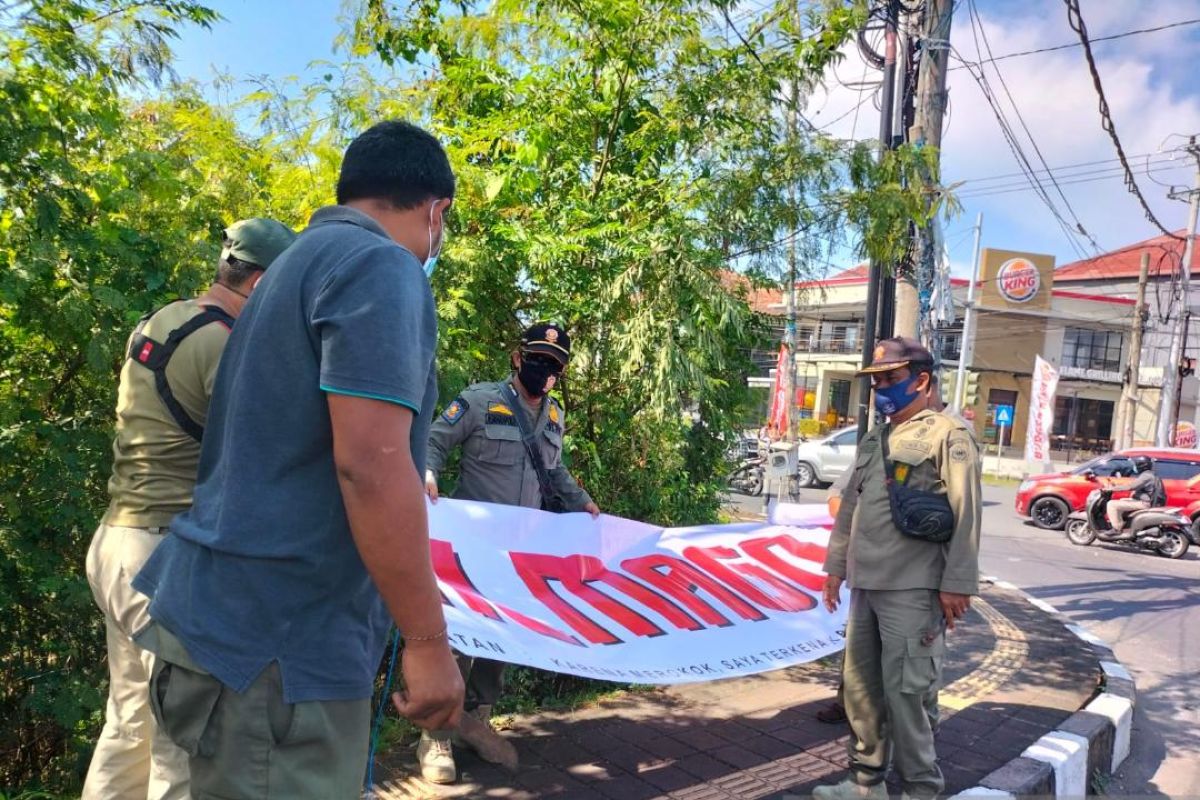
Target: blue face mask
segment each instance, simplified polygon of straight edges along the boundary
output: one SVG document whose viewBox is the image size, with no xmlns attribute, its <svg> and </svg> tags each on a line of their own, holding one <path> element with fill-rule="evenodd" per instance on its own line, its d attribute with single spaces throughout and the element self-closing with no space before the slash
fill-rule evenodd
<svg viewBox="0 0 1200 800">
<path fill-rule="evenodd" d="M 436 201 L 431 207 L 430 216 L 429 239 L 429 255 L 425 261 L 423 266 L 424 272 L 428 278 L 432 276 L 436 266 L 440 252 L 444 244 L 444 238 L 445 234 L 443 222 L 442 234 L 439 240 L 436 253 L 434 249 L 433 231 L 434 215 L 436 207 Z"/>
<path fill-rule="evenodd" d="M 878 411 L 882 414 L 889 417 L 899 412 L 916 401 L 918 394 L 910 389 L 920 375 L 915 375 L 888 387 L 874 388 L 874 402 Z"/>
</svg>

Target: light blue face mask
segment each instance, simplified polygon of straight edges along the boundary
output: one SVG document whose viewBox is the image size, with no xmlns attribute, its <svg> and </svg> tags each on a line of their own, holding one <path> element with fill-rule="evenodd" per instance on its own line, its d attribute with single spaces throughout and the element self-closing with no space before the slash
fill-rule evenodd
<svg viewBox="0 0 1200 800">
<path fill-rule="evenodd" d="M 425 261 L 423 267 L 425 275 L 430 279 L 436 267 L 437 262 L 444 244 L 445 234 L 443 217 L 443 224 L 442 235 L 438 244 L 437 251 L 434 251 L 433 240 L 433 228 L 434 216 L 437 200 L 431 206 L 430 216 L 429 237 L 429 255 Z"/>
</svg>

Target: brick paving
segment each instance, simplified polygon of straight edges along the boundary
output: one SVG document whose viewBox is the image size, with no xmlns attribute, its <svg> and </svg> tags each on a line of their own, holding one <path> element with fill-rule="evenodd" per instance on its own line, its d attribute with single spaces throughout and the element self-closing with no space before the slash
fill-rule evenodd
<svg viewBox="0 0 1200 800">
<path fill-rule="evenodd" d="M 815 785 L 839 780 L 846 767 L 847 727 L 819 723 L 814 716 L 833 698 L 838 680 L 836 659 L 753 676 L 621 695 L 582 710 L 517 717 L 506 734 L 520 751 L 521 769 L 513 776 L 458 749 L 460 783 L 445 788 L 427 784 L 417 776 L 411 747 L 381 754 L 376 772 L 379 798 L 562 798 L 594 800 L 721 800 L 763 798 L 775 800 L 807 796 Z M 972 610 L 964 626 L 952 634 L 945 672 L 942 721 L 937 735 L 939 759 L 947 781 L 947 797 L 972 785 L 1013 758 L 1084 705 L 1097 689 L 1101 674 L 1093 651 L 1054 620 L 1009 591 L 987 586 L 982 596 L 989 608 Z"/>
</svg>

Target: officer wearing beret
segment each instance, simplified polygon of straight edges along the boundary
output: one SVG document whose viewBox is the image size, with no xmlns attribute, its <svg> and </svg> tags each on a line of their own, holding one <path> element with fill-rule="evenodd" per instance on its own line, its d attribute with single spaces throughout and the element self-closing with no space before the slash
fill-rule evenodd
<svg viewBox="0 0 1200 800">
<path fill-rule="evenodd" d="M 461 446 L 462 456 L 454 498 L 566 512 L 585 511 L 598 517 L 599 508 L 563 465 L 561 456 L 565 423 L 564 409 L 550 394 L 564 373 L 570 358 L 570 337 L 560 325 L 541 323 L 529 327 L 522 336 L 519 348 L 511 354 L 513 372 L 502 381 L 472 384 L 453 400 L 431 427 L 427 461 L 426 490 L 435 503 L 438 497 L 437 475 L 444 469 L 453 448 Z M 458 657 L 467 687 L 465 711 L 487 723 L 493 705 L 502 693 L 505 664 L 489 659 Z M 417 751 L 424 778 L 437 783 L 450 783 L 458 778 L 448 733 L 424 733 Z M 466 741 L 485 758 L 494 743 Z M 526 447 L 523 431 L 529 432 L 530 448 Z M 541 461 L 541 475 L 533 458 Z"/>
<path fill-rule="evenodd" d="M 960 417 L 936 410 L 940 406 L 932 390 L 933 357 L 917 340 L 901 337 L 880 341 L 871 365 L 858 374 L 872 377 L 876 408 L 889 420 L 866 435 L 858 446 L 855 466 L 834 525 L 825 565 L 824 602 L 830 612 L 838 608 L 841 583 L 848 581 L 851 591 L 843 670 L 845 705 L 851 728 L 850 777 L 835 786 L 817 787 L 813 796 L 819 800 L 886 800 L 884 781 L 891 760 L 900 776 L 904 798 L 934 798 L 945 786 L 936 758 L 933 733 L 937 715 L 930 712 L 940 680 L 946 635 L 966 613 L 979 584 L 978 555 L 981 516 L 980 455 L 973 434 Z M 926 501 L 948 509 L 938 542 L 922 538 L 894 515 L 892 497 L 899 487 L 921 495 Z"/>
</svg>

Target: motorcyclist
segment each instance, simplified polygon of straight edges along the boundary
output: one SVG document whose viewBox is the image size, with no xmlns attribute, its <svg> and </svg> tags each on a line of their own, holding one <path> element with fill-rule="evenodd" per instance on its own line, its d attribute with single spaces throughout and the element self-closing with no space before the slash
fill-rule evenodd
<svg viewBox="0 0 1200 800">
<path fill-rule="evenodd" d="M 1153 460 L 1147 456 L 1134 456 L 1131 460 L 1136 479 L 1129 488 L 1130 492 L 1128 498 L 1109 501 L 1106 512 L 1114 531 L 1120 531 L 1125 527 L 1127 516 L 1137 511 L 1153 507 L 1165 506 L 1167 502 L 1165 488 L 1162 480 L 1153 471 Z"/>
</svg>

